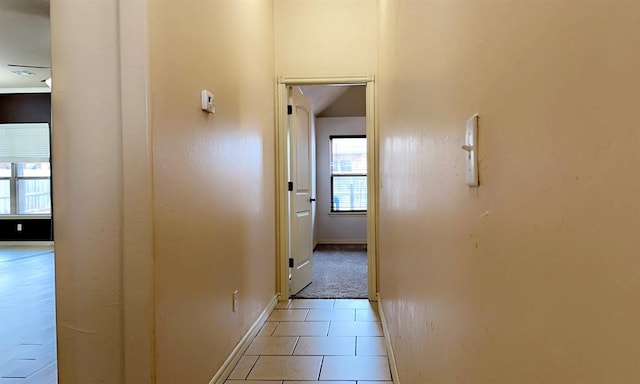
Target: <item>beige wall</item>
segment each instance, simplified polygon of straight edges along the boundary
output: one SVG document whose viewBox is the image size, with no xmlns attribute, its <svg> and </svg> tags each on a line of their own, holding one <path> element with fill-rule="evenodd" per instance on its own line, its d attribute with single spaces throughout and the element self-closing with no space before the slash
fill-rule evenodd
<svg viewBox="0 0 640 384">
<path fill-rule="evenodd" d="M 121 4 L 117 1 L 81 2 L 68 0 L 52 4 L 52 42 L 54 74 L 53 113 L 54 191 L 59 372 L 61 383 L 120 382 L 145 383 L 208 382 L 275 294 L 274 172 L 272 3 L 268 1 L 210 2 L 203 8 L 155 1 L 149 9 L 151 62 L 146 63 L 146 4 L 143 0 Z M 217 96 L 217 115 L 208 115 L 199 110 L 200 90 L 208 88 Z M 146 123 L 147 68 L 151 68 L 151 135 Z M 232 291 L 239 290 L 240 311 L 232 312 Z"/>
<path fill-rule="evenodd" d="M 359 75 L 376 73 L 377 47 L 377 0 L 274 0 L 275 72 L 277 76 Z"/>
<path fill-rule="evenodd" d="M 187 4 L 180 2 L 150 2 L 150 47 L 152 118 L 154 153 L 157 369 L 157 383 L 205 383 L 211 378 L 275 294 L 274 117 L 273 44 L 272 3 L 268 1 L 192 1 Z M 200 110 L 200 92 L 203 88 L 212 91 L 216 99 L 216 114 L 207 114 Z M 239 312 L 232 312 L 232 293 L 239 290 Z"/>
<path fill-rule="evenodd" d="M 640 319 L 637 233 L 640 226 L 639 135 L 637 120 L 640 56 L 638 48 L 640 2 L 627 1 L 532 1 L 503 2 L 463 0 L 458 2 L 382 0 L 380 4 L 380 113 L 382 189 L 380 199 L 380 287 L 403 383 L 627 383 L 640 381 L 640 367 L 636 361 Z M 480 188 L 467 188 L 464 183 L 462 149 L 465 119 L 480 112 Z"/>
<path fill-rule="evenodd" d="M 333 26 L 329 40 L 326 31 L 315 29 L 303 46 L 282 42 L 277 50 L 282 72 L 291 75 L 375 73 L 377 9 L 375 1 L 331 2 L 301 4 L 263 1 L 191 3 L 149 2 L 142 0 L 133 2 L 107 1 L 96 4 L 70 0 L 52 3 L 54 87 L 54 177 L 59 336 L 60 380 L 65 383 L 106 382 L 207 382 L 275 293 L 274 140 L 273 113 L 275 61 L 274 19 L 287 22 L 286 28 L 298 28 L 293 24 L 316 19 L 318 27 Z M 217 113 L 211 116 L 199 110 L 199 92 L 206 87 L 216 95 Z M 239 290 L 240 311 L 231 312 L 231 293 Z M 145 48 L 147 14 L 149 23 L 150 61 Z M 146 102 L 152 111 L 147 127 Z M 312 42 L 319 43 L 312 52 L 307 49 Z M 88 94 L 87 83 L 98 91 Z M 289 29 L 280 28 L 278 37 Z"/>
<path fill-rule="evenodd" d="M 56 1 L 51 3 L 53 76 L 55 80 L 52 96 L 53 131 L 52 136 L 54 208 L 57 330 L 59 383 L 122 383 L 124 378 L 123 355 L 122 228 L 123 187 L 121 118 L 120 107 L 118 22 L 117 0 L 91 1 Z"/>
</svg>

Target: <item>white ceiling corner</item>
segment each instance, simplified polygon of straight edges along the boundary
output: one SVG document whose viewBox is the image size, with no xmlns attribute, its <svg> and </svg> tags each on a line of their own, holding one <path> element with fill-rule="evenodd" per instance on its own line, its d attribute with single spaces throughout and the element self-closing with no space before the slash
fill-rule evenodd
<svg viewBox="0 0 640 384">
<path fill-rule="evenodd" d="M 300 87 L 304 95 L 311 100 L 314 115 L 319 115 L 339 97 L 349 89 L 349 86 L 337 85 L 312 85 L 310 86 L 302 86 Z"/>
<path fill-rule="evenodd" d="M 47 68 L 27 68 L 9 67 L 8 64 L 12 64 L 32 66 L 50 67 L 51 63 L 49 4 L 49 0 L 0 0 L 0 89 L 46 88 L 42 80 L 51 77 L 51 70 Z M 32 76 L 20 76 L 11 72 L 16 70 L 25 70 L 35 74 Z"/>
</svg>

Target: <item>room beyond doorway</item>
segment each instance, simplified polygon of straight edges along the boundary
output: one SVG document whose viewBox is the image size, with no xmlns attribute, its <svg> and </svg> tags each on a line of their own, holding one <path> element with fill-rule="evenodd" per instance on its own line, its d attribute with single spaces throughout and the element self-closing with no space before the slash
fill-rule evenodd
<svg viewBox="0 0 640 384">
<path fill-rule="evenodd" d="M 377 188 L 377 138 L 374 117 L 374 79 L 372 75 L 347 77 L 324 77 L 304 78 L 282 77 L 278 79 L 278 122 L 277 127 L 278 139 L 277 168 L 278 192 L 278 268 L 277 279 L 281 299 L 286 299 L 296 293 L 292 287 L 300 291 L 309 281 L 299 285 L 300 280 L 295 280 L 297 274 L 293 276 L 295 284 L 291 284 L 293 271 L 308 263 L 304 258 L 300 264 L 296 258 L 299 244 L 308 244 L 308 241 L 302 242 L 291 230 L 300 226 L 291 226 L 291 212 L 296 212 L 290 208 L 291 201 L 298 200 L 299 191 L 291 189 L 303 185 L 296 182 L 298 171 L 292 175 L 289 170 L 300 170 L 296 163 L 290 163 L 289 154 L 294 154 L 291 158 L 298 159 L 296 153 L 301 153 L 296 149 L 289 146 L 299 142 L 298 129 L 289 126 L 296 127 L 304 111 L 303 105 L 291 97 L 294 87 L 323 86 L 363 86 L 366 97 L 365 108 L 366 114 L 364 118 L 366 143 L 367 150 L 366 161 L 368 172 L 365 176 L 367 193 L 366 203 L 366 212 L 356 208 L 351 212 L 342 212 L 332 207 L 328 215 L 341 215 L 360 216 L 366 224 L 363 228 L 363 235 L 353 239 L 366 243 L 366 297 L 372 300 L 377 300 L 376 270 L 377 198 L 376 194 Z M 333 237 L 327 237 L 316 243 L 325 243 Z M 335 196 L 331 195 L 326 206 L 330 206 Z M 341 208 L 346 196 L 339 196 Z M 310 200 L 315 202 L 315 197 L 312 193 Z M 305 129 L 299 132 L 306 133 Z"/>
<path fill-rule="evenodd" d="M 0 383 L 41 384 L 57 384 L 56 332 L 54 274 L 54 255 L 52 246 L 0 246 L 0 312 L 2 316 L 0 320 Z"/>
<path fill-rule="evenodd" d="M 301 298 L 346 299 L 360 299 L 367 298 L 368 293 L 367 274 L 367 244 L 319 244 L 314 251 L 313 256 L 314 267 L 312 283 L 296 294 L 293 298 Z"/>
</svg>

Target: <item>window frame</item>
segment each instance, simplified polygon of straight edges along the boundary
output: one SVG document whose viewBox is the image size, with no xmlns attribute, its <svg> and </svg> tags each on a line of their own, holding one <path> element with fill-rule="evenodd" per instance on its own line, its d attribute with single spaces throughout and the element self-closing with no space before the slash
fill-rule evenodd
<svg viewBox="0 0 640 384">
<path fill-rule="evenodd" d="M 9 180 L 10 196 L 9 194 L 10 208 L 10 212 L 7 214 L 0 214 L 0 220 L 4 219 L 19 218 L 50 218 L 52 214 L 50 213 L 35 213 L 31 214 L 27 213 L 18 213 L 19 201 L 18 187 L 19 181 L 28 180 L 48 180 L 51 185 L 51 175 L 47 176 L 18 176 L 18 164 L 22 163 L 26 164 L 31 163 L 49 163 L 49 167 L 51 167 L 51 161 L 37 161 L 15 162 L 3 161 L 3 163 L 11 163 L 11 174 L 9 177 L 5 176 L 0 177 L 0 180 Z M 51 191 L 49 197 L 51 200 L 52 196 Z"/>
<path fill-rule="evenodd" d="M 17 191 L 16 174 L 17 168 L 16 163 L 4 161 L 2 163 L 10 163 L 10 176 L 0 176 L 0 180 L 9 180 L 9 214 L 0 214 L 0 218 L 3 218 L 18 215 L 16 214 L 17 210 Z"/>
<path fill-rule="evenodd" d="M 347 210 L 336 210 L 334 204 L 334 177 L 365 177 L 365 184 L 368 188 L 368 166 L 367 169 L 367 173 L 355 173 L 346 175 L 334 174 L 333 166 L 333 139 L 352 139 L 357 138 L 366 140 L 366 135 L 362 134 L 357 135 L 329 135 L 329 167 L 330 189 L 330 215 L 358 215 L 367 213 L 367 208 L 360 210 L 361 209 Z M 368 147 L 365 147 L 365 155 L 367 156 Z M 367 188 L 367 201 L 369 196 L 369 192 Z"/>
</svg>

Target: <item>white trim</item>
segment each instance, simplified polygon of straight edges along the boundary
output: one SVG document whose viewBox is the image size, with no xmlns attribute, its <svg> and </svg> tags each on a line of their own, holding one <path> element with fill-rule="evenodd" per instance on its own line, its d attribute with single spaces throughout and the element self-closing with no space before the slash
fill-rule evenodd
<svg viewBox="0 0 640 384">
<path fill-rule="evenodd" d="M 365 239 L 320 239 L 315 243 L 320 244 L 367 244 L 367 240 Z"/>
<path fill-rule="evenodd" d="M 345 211 L 341 212 L 329 212 L 328 215 L 331 216 L 339 217 L 342 216 L 366 216 L 367 214 L 367 212 L 356 212 Z"/>
<path fill-rule="evenodd" d="M 379 146 L 378 141 L 375 106 L 375 79 L 373 75 L 353 76 L 278 77 L 276 85 L 276 140 L 277 144 L 276 153 L 276 202 L 277 224 L 276 228 L 277 238 L 277 285 L 283 298 L 289 298 L 288 262 L 289 256 L 288 206 L 287 201 L 287 116 L 286 111 L 288 102 L 287 95 L 287 87 L 298 85 L 319 85 L 336 84 L 355 85 L 362 84 L 366 85 L 366 132 L 368 151 L 368 185 L 367 230 L 368 284 L 369 289 L 368 296 L 371 301 L 377 300 L 377 230 L 378 226 L 377 209 L 378 205 L 377 180 L 377 174 L 379 167 L 378 150 Z"/>
<path fill-rule="evenodd" d="M 45 247 L 49 247 L 54 246 L 54 242 L 52 241 L 0 241 L 0 247 L 11 246 L 28 246 Z"/>
<path fill-rule="evenodd" d="M 352 85 L 366 85 L 367 82 L 374 82 L 374 75 L 357 75 L 351 76 L 311 76 L 307 77 L 289 76 L 284 76 L 278 77 L 278 83 L 292 85 L 325 85 L 329 84 L 333 85 L 337 84 Z"/>
<path fill-rule="evenodd" d="M 377 119 L 375 107 L 375 83 L 372 75 L 367 83 L 366 90 L 366 126 L 367 148 L 367 162 L 368 166 L 367 179 L 368 198 L 367 209 L 367 233 L 368 281 L 368 295 L 370 300 L 377 300 L 378 289 L 377 270 L 378 218 L 379 197 L 378 190 L 379 154 L 379 147 L 377 127 Z"/>
<path fill-rule="evenodd" d="M 29 88 L 0 88 L 0 94 L 19 94 L 40 93 L 51 93 L 51 89 L 47 87 L 33 87 Z"/>
<path fill-rule="evenodd" d="M 276 275 L 278 280 L 279 292 L 283 299 L 288 299 L 290 295 L 289 290 L 289 267 L 288 265 L 289 253 L 288 245 L 289 241 L 288 220 L 289 216 L 288 209 L 288 192 L 287 188 L 288 180 L 288 172 L 287 155 L 288 151 L 287 140 L 287 121 L 286 106 L 288 105 L 287 84 L 279 81 L 277 85 L 276 116 L 277 120 L 276 131 L 276 139 L 277 143 L 276 154 L 276 208 L 277 220 L 276 224 L 277 242 L 277 271 Z"/>
<path fill-rule="evenodd" d="M 26 215 L 0 215 L 0 220 L 20 220 L 39 219 L 50 219 L 53 217 L 50 215 L 30 215 L 24 214 Z"/>
<path fill-rule="evenodd" d="M 209 384 L 223 384 L 235 367 L 238 362 L 273 310 L 278 303 L 279 295 L 275 295 L 256 321 L 242 338 L 217 372 L 210 381 Z"/>
<path fill-rule="evenodd" d="M 383 330 L 388 357 L 389 362 L 392 375 L 393 383 L 396 384 L 400 384 L 399 376 L 394 353 L 392 346 L 391 340 L 385 315 L 381 299 L 379 294 L 377 295 L 378 309 L 379 313 Z"/>
</svg>

